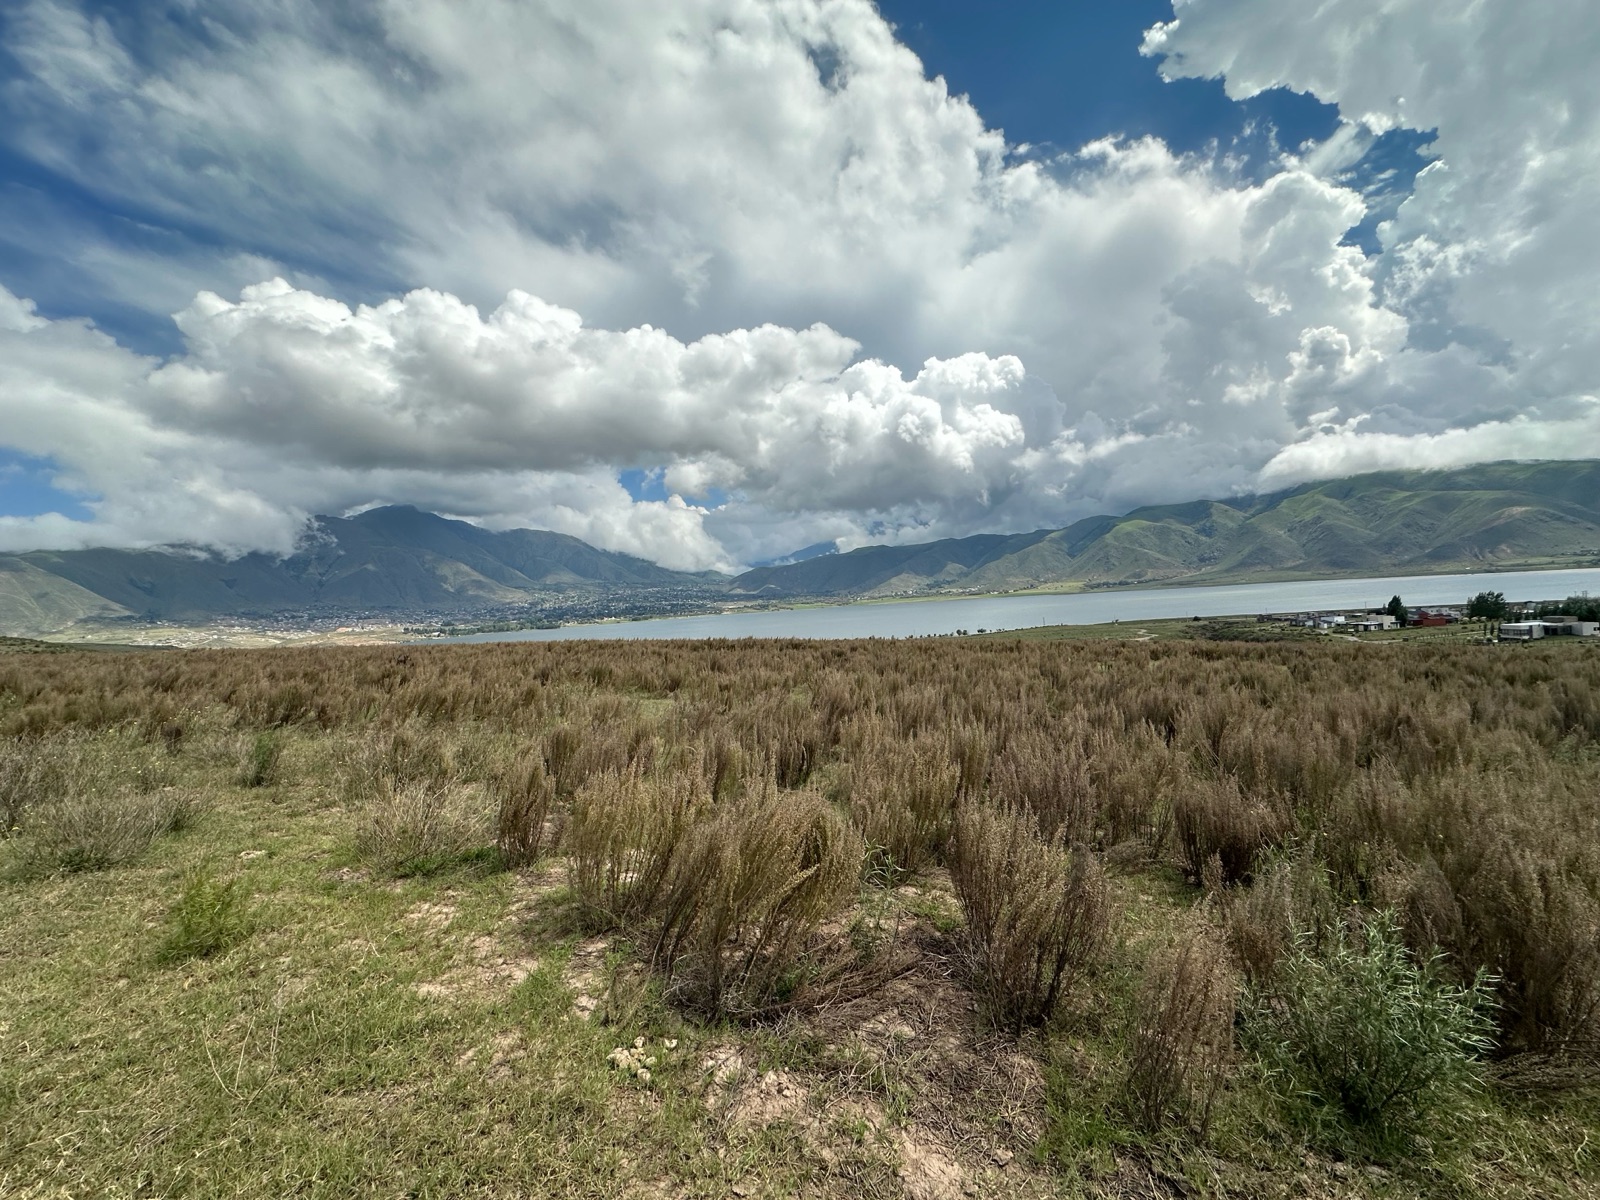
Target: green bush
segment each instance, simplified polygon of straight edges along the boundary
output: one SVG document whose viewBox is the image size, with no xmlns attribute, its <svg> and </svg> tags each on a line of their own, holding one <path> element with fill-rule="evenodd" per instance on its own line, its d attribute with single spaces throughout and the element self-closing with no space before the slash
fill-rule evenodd
<svg viewBox="0 0 1600 1200">
<path fill-rule="evenodd" d="M 257 734 L 242 747 L 236 779 L 239 785 L 248 788 L 264 787 L 272 784 L 275 780 L 283 746 L 278 735 L 268 730 Z"/>
<path fill-rule="evenodd" d="M 1247 1005 L 1242 1040 L 1257 1057 L 1267 1081 L 1289 1110 L 1317 1139 L 1383 1153 L 1402 1150 L 1425 1125 L 1454 1111 L 1480 1081 L 1479 1058 L 1493 1046 L 1490 985 L 1483 975 L 1465 988 L 1450 981 L 1439 957 L 1416 961 L 1407 953 L 1394 917 L 1387 912 L 1374 915 L 1361 930 L 1339 930 L 1318 953 L 1309 937 L 1302 937 L 1279 964 L 1271 990 L 1255 989 Z"/>
<path fill-rule="evenodd" d="M 251 922 L 235 879 L 220 880 L 201 868 L 187 875 L 178 899 L 169 916 L 169 930 L 157 952 L 158 961 L 170 963 L 198 957 L 207 957 L 227 950 L 248 936 L 251 930 Z"/>
</svg>

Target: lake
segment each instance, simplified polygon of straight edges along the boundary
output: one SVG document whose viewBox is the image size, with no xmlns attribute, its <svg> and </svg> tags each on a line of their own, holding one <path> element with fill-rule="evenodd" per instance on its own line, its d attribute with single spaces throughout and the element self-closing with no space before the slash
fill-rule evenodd
<svg viewBox="0 0 1600 1200">
<path fill-rule="evenodd" d="M 802 638 L 806 639 L 891 638 L 952 634 L 959 629 L 1011 630 L 1050 625 L 1091 624 L 1195 616 L 1214 616 L 1380 607 L 1398 593 L 1410 607 L 1446 604 L 1462 605 L 1472 595 L 1485 590 L 1501 591 L 1511 601 L 1560 599 L 1584 592 L 1600 592 L 1600 568 L 1310 581 L 1152 589 L 1122 589 L 1063 595 L 1005 596 L 837 605 L 565 626 L 555 629 L 480 634 L 442 640 L 457 642 L 537 641 L 612 639 Z"/>
</svg>

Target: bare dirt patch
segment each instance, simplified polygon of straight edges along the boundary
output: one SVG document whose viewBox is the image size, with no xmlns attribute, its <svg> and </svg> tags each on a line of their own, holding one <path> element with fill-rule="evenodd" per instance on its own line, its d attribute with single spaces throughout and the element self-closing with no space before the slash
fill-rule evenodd
<svg viewBox="0 0 1600 1200">
<path fill-rule="evenodd" d="M 968 1196 L 1044 1196 L 1052 1193 L 1052 1181 L 1023 1156 L 1045 1130 L 1044 1069 L 1027 1044 L 995 1036 L 979 1020 L 971 994 L 961 981 L 955 944 L 933 924 L 947 899 L 938 880 L 896 890 L 889 924 L 895 940 L 879 952 L 894 957 L 894 977 L 864 993 L 791 1018 L 796 1036 L 820 1048 L 812 1059 L 756 1074 L 753 1051 L 729 1044 L 715 1046 L 703 1060 L 708 1108 L 725 1113 L 732 1132 L 786 1124 L 797 1132 L 828 1176 L 868 1160 L 890 1163 L 904 1195 L 912 1200 L 953 1200 Z"/>
<path fill-rule="evenodd" d="M 417 904 L 405 913 L 401 920 L 409 924 L 432 933 L 443 933 L 456 918 L 458 911 L 454 903 L 425 901 Z"/>
<path fill-rule="evenodd" d="M 968 1193 L 970 1186 L 967 1174 L 945 1148 L 919 1130 L 907 1129 L 896 1132 L 895 1141 L 900 1160 L 899 1173 L 907 1200 L 960 1200 Z"/>
<path fill-rule="evenodd" d="M 600 1006 L 605 990 L 605 961 L 610 949 L 610 942 L 604 938 L 593 938 L 579 944 L 574 950 L 564 972 L 565 981 L 574 994 L 574 1012 L 582 1019 L 588 1019 Z"/>
</svg>

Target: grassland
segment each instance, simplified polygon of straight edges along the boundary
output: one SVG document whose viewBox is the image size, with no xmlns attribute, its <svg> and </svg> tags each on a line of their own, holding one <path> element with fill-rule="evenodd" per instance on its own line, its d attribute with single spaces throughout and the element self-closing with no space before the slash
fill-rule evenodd
<svg viewBox="0 0 1600 1200">
<path fill-rule="evenodd" d="M 1593 647 L 1217 640 L 1208 622 L 902 643 L 627 643 L 101 654 L 0 652 L 0 1196 L 1092 1196 L 1590 1196 L 1600 1189 L 1600 810 L 1600 689 Z M 1379 1054 L 1311 1075 L 1319 1031 L 1294 1022 L 1315 997 L 1314 1023 Z M 1395 1092 L 1377 1116 L 1353 1099 L 1378 1078 Z"/>
</svg>

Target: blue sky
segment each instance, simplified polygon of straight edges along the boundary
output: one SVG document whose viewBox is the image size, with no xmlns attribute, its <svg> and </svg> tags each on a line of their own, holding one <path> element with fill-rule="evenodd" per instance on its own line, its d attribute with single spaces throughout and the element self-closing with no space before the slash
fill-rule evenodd
<svg viewBox="0 0 1600 1200">
<path fill-rule="evenodd" d="M 1156 0 L 988 5 L 928 0 L 594 0 L 578 8 L 525 0 L 246 0 L 202 10 L 178 1 L 17 0 L 0 8 L 0 549 L 199 542 L 227 550 L 292 548 L 310 514 L 403 502 L 500 527 L 544 526 L 680 568 L 734 567 L 812 546 L 1034 529 L 1146 504 L 1257 491 L 1379 468 L 1600 454 L 1600 236 L 1583 200 L 1600 188 L 1600 13 L 1589 0 L 1532 0 L 1525 10 L 1454 0 L 1353 0 L 1305 9 L 1271 0 Z"/>
<path fill-rule="evenodd" d="M 57 466 L 48 459 L 35 458 L 0 446 L 0 515 L 31 517 L 54 512 L 82 522 L 91 519 L 90 510 L 84 506 L 82 498 L 54 487 Z"/>
<path fill-rule="evenodd" d="M 1145 29 L 1173 15 L 1168 0 L 1118 0 L 1114 3 L 1024 1 L 999 5 L 978 5 L 952 0 L 880 0 L 878 7 L 932 73 L 943 75 L 954 91 L 968 93 L 988 121 L 1004 129 L 1011 140 L 1068 149 L 1110 134 L 1158 136 L 1180 151 L 1197 151 L 1213 140 L 1229 144 L 1251 124 L 1273 126 L 1286 146 L 1329 136 L 1338 122 L 1337 108 L 1281 88 L 1243 103 L 1229 100 L 1219 80 L 1162 80 L 1152 60 L 1138 53 Z"/>
</svg>

